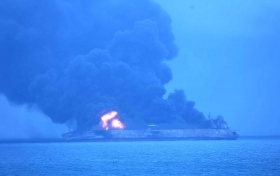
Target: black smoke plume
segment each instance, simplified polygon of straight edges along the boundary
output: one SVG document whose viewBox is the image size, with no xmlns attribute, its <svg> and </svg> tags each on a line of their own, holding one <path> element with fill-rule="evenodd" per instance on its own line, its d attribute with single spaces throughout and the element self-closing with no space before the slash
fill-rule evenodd
<svg viewBox="0 0 280 176">
<path fill-rule="evenodd" d="M 0 4 L 0 81 L 0 92 L 6 96 L 10 101 L 19 104 L 26 104 L 35 105 L 55 123 L 75 122 L 78 130 L 88 129 L 99 123 L 101 115 L 111 110 L 117 110 L 121 120 L 128 124 L 132 122 L 155 123 L 181 123 L 201 127 L 209 127 L 209 122 L 200 111 L 194 109 L 194 101 L 187 101 L 183 90 L 176 90 L 165 99 L 162 98 L 166 91 L 164 87 L 172 78 L 171 69 L 163 62 L 177 57 L 178 49 L 174 42 L 174 36 L 171 30 L 171 18 L 160 6 L 150 0 L 63 0 L 59 1 L 53 0 L 29 0 L 25 1 L 17 0 L 2 0 Z"/>
</svg>

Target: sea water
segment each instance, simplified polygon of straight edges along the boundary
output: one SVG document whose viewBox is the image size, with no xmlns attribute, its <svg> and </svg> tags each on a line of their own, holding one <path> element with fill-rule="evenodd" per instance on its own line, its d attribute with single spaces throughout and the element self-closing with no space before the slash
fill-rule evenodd
<svg viewBox="0 0 280 176">
<path fill-rule="evenodd" d="M 66 143 L 62 142 L 52 143 L 0 143 L 0 175 L 162 175 L 229 175 L 250 175 L 254 176 L 261 175 L 280 175 L 280 138 L 245 138 L 232 141 L 228 140 L 214 141 L 195 140 L 181 141 L 153 141 L 131 142 L 88 142 Z"/>
</svg>

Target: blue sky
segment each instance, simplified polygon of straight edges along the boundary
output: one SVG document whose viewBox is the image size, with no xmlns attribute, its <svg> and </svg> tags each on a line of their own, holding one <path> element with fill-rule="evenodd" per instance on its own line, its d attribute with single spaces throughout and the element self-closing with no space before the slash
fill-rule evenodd
<svg viewBox="0 0 280 176">
<path fill-rule="evenodd" d="M 265 135 L 280 134 L 280 111 L 278 107 L 280 103 L 280 72 L 279 68 L 280 62 L 280 31 L 279 18 L 280 2 L 259 0 L 253 1 L 245 1 L 237 0 L 227 1 L 217 0 L 213 1 L 207 0 L 198 1 L 192 0 L 176 0 L 171 2 L 167 0 L 156 0 L 171 16 L 173 21 L 172 26 L 176 38 L 175 40 L 180 49 L 178 58 L 169 63 L 173 72 L 173 80 L 167 87 L 169 91 L 177 87 L 183 88 L 189 98 L 196 101 L 196 107 L 205 113 L 211 112 L 211 115 L 223 115 L 231 128 L 239 130 L 241 134 Z"/>
</svg>

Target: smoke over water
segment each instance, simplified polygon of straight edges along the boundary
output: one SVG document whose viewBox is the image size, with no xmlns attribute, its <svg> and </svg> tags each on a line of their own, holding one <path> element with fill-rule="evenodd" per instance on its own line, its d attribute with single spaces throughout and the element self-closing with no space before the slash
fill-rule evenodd
<svg viewBox="0 0 280 176">
<path fill-rule="evenodd" d="M 160 6 L 149 0 L 108 0 L 104 1 L 92 0 L 79 1 L 71 0 L 58 1 L 54 0 L 42 1 L 33 0 L 23 1 L 12 0 L 0 2 L 0 81 L 0 93 L 4 94 L 11 102 L 36 106 L 55 123 L 75 124 L 75 128 L 79 130 L 90 129 L 100 123 L 100 117 L 111 111 L 118 111 L 118 117 L 128 128 L 142 124 L 184 124 L 197 127 L 208 128 L 210 123 L 203 114 L 194 108 L 194 102 L 187 100 L 183 90 L 176 90 L 163 100 L 163 96 L 166 92 L 164 85 L 168 83 L 172 78 L 171 70 L 163 61 L 176 58 L 179 49 L 174 43 L 174 36 L 171 30 L 171 18 Z"/>
</svg>

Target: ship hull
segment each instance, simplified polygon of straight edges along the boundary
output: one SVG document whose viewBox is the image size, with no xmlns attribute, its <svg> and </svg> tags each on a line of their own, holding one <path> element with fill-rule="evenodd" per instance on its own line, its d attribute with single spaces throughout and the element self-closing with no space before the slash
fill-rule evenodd
<svg viewBox="0 0 280 176">
<path fill-rule="evenodd" d="M 237 132 L 232 130 L 226 129 L 175 129 L 171 130 L 169 129 L 167 130 L 101 130 L 78 132 L 74 132 L 64 133 L 62 136 L 65 141 L 153 141 L 174 140 L 236 140 L 239 136 Z"/>
</svg>

